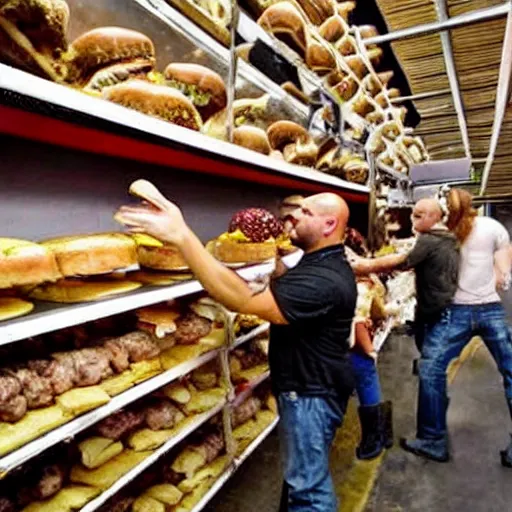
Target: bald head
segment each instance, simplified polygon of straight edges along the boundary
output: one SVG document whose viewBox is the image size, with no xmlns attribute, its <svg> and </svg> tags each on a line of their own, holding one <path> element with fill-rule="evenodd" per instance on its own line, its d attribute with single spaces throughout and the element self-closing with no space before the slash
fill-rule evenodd
<svg viewBox="0 0 512 512">
<path fill-rule="evenodd" d="M 332 193 L 321 193 L 304 198 L 300 203 L 288 216 L 285 225 L 294 244 L 307 251 L 313 251 L 331 245 L 338 244 L 343 239 L 349 216 L 349 208 L 345 201 L 337 195 Z"/>
<path fill-rule="evenodd" d="M 441 220 L 442 216 L 442 212 L 441 208 L 437 199 L 431 198 L 420 199 L 416 204 L 416 207 L 424 211 L 429 215 L 434 216 Z"/>
<path fill-rule="evenodd" d="M 338 230 L 342 236 L 345 230 L 349 217 L 349 209 L 345 200 L 336 194 L 330 193 L 321 193 L 308 197 L 303 203 L 315 213 L 324 216 L 331 216 L 337 218 L 338 227 L 336 231 Z"/>
<path fill-rule="evenodd" d="M 441 207 L 437 199 L 431 198 L 426 198 L 418 201 L 414 206 L 412 218 L 414 231 L 421 233 L 430 231 L 432 227 L 442 220 L 443 214 Z"/>
</svg>

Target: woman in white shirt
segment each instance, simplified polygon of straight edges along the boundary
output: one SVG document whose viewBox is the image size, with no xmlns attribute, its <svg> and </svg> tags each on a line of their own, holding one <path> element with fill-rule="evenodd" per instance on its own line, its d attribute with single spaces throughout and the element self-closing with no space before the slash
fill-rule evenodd
<svg viewBox="0 0 512 512">
<path fill-rule="evenodd" d="M 457 290 L 449 310 L 448 335 L 434 344 L 424 347 L 419 369 L 420 380 L 417 439 L 401 441 L 403 448 L 417 455 L 441 462 L 449 460 L 446 418 L 448 403 L 446 383 L 446 370 L 451 360 L 457 357 L 473 336 L 480 336 L 493 356 L 503 377 L 506 398 L 512 417 L 512 340 L 496 285 L 510 282 L 510 237 L 505 227 L 490 217 L 478 217 L 472 206 L 472 197 L 466 190 L 452 189 L 447 198 L 449 213 L 448 227 L 453 230 L 460 243 L 460 266 Z M 501 461 L 504 466 L 512 468 L 512 441 L 507 449 L 501 452 Z"/>
</svg>

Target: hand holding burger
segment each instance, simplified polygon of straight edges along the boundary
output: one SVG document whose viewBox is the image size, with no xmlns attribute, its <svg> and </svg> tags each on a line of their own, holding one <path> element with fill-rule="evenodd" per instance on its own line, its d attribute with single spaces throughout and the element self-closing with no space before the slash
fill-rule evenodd
<svg viewBox="0 0 512 512">
<path fill-rule="evenodd" d="M 178 248 L 187 264 L 208 293 L 215 299 L 233 311 L 254 314 L 265 320 L 277 324 L 282 324 L 286 322 L 271 293 L 267 290 L 256 297 L 248 284 L 235 273 L 214 258 L 205 248 L 201 242 L 188 226 L 183 217 L 181 210 L 175 204 L 168 200 L 150 183 L 144 180 L 138 180 L 131 185 L 130 192 L 145 202 L 140 206 L 133 207 L 123 206 L 115 215 L 116 220 L 127 227 L 132 233 L 146 233 L 166 243 L 172 244 Z"/>
<path fill-rule="evenodd" d="M 130 193 L 143 199 L 144 203 L 139 206 L 124 206 L 116 213 L 115 218 L 118 222 L 127 226 L 132 233 L 145 233 L 154 237 L 163 242 L 173 244 L 179 247 L 185 237 L 188 227 L 178 206 L 165 198 L 154 185 L 145 180 L 137 180 L 129 188 Z"/>
</svg>

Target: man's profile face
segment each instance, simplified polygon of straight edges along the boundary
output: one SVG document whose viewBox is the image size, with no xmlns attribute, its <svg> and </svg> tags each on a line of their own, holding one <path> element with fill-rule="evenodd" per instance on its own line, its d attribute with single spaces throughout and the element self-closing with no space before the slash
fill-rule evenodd
<svg viewBox="0 0 512 512">
<path fill-rule="evenodd" d="M 412 222 L 413 231 L 418 233 L 422 233 L 430 231 L 433 226 L 440 220 L 440 213 L 433 209 L 431 205 L 424 201 L 421 200 L 414 206 L 411 218 Z"/>
<path fill-rule="evenodd" d="M 324 225 L 324 219 L 314 210 L 314 205 L 309 203 L 306 198 L 301 204 L 290 210 L 284 218 L 284 227 L 293 244 L 302 249 L 306 250 L 313 246 L 322 236 Z"/>
</svg>

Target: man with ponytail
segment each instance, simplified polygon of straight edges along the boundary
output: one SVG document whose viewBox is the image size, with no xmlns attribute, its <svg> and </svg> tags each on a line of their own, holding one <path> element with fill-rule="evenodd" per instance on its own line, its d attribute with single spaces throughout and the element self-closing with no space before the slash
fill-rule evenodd
<svg viewBox="0 0 512 512">
<path fill-rule="evenodd" d="M 402 441 L 402 446 L 407 450 L 418 455 L 442 462 L 449 459 L 446 416 L 448 403 L 446 380 L 446 371 L 450 361 L 459 356 L 462 350 L 474 336 L 480 336 L 493 356 L 502 375 L 509 409 L 512 417 L 512 340 L 502 305 L 495 285 L 510 282 L 510 245 L 509 234 L 501 224 L 492 218 L 478 216 L 472 205 L 472 197 L 466 190 L 452 189 L 447 196 L 449 214 L 447 225 L 456 236 L 460 245 L 461 260 L 457 288 L 452 304 L 448 310 L 448 318 L 445 336 L 425 345 L 420 362 L 420 388 L 417 439 Z M 501 454 L 501 463 L 507 467 L 512 467 L 512 443 Z"/>
</svg>

